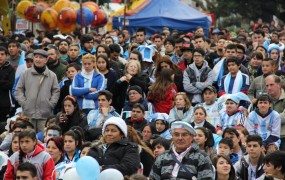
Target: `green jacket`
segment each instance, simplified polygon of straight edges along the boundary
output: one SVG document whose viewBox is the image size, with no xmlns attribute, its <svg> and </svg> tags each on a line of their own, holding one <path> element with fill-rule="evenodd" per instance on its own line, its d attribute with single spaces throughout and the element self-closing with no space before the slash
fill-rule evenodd
<svg viewBox="0 0 285 180">
<path fill-rule="evenodd" d="M 50 70 L 56 74 L 58 82 L 61 82 L 64 77 L 65 77 L 66 67 L 66 66 L 59 61 L 58 62 L 56 65 L 48 65 L 49 70 Z"/>
<path fill-rule="evenodd" d="M 281 129 L 280 138 L 284 138 L 285 136 L 285 92 L 283 88 L 282 90 L 281 95 L 277 101 L 272 103 L 272 106 L 273 110 L 277 111 L 280 115 L 281 119 Z"/>
</svg>

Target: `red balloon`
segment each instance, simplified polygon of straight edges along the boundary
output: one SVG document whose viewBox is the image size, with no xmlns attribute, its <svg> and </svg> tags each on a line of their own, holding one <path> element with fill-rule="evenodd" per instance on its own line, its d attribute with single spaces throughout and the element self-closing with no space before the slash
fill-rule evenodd
<svg viewBox="0 0 285 180">
<path fill-rule="evenodd" d="M 97 10 L 99 11 L 94 12 L 95 17 L 93 23 L 92 21 L 92 26 L 97 26 L 102 27 L 107 24 L 108 19 L 107 15 L 105 11 L 101 9 Z"/>
<path fill-rule="evenodd" d="M 71 8 L 64 8 L 59 12 L 58 19 L 58 26 L 59 30 L 63 33 L 69 33 L 75 30 L 76 28 L 76 21 L 77 15 L 76 11 Z"/>
<path fill-rule="evenodd" d="M 32 6 L 27 7 L 24 14 L 26 19 L 30 21 L 35 23 L 36 22 L 40 22 L 40 16 L 42 12 L 42 8 L 40 6 L 34 5 L 30 5 Z"/>
</svg>

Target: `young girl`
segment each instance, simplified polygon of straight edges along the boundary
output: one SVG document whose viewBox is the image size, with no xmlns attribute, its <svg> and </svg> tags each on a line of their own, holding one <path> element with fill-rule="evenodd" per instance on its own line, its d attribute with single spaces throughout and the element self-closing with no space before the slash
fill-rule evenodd
<svg viewBox="0 0 285 180">
<path fill-rule="evenodd" d="M 214 161 L 214 163 L 213 163 L 216 169 L 216 180 L 235 180 L 236 178 L 235 174 L 235 170 L 231 162 L 231 161 L 228 156 L 220 155 L 218 155 L 216 159 Z"/>
<path fill-rule="evenodd" d="M 106 82 L 105 81 L 106 86 L 106 90 L 108 90 L 110 91 L 115 83 L 118 79 L 118 75 L 117 74 L 114 70 L 110 68 L 108 57 L 104 55 L 98 55 L 97 58 L 96 64 L 97 68 L 101 74 L 103 74 L 105 78 Z"/>
<path fill-rule="evenodd" d="M 194 109 L 194 121 L 191 123 L 192 127 L 196 128 L 199 127 L 203 127 L 209 129 L 213 134 L 217 132 L 215 132 L 215 127 L 210 123 L 207 121 L 206 122 L 207 114 L 205 108 L 201 106 L 196 106 Z"/>
<path fill-rule="evenodd" d="M 160 74 L 157 78 L 155 82 L 150 86 L 150 90 L 147 98 L 149 101 L 153 103 L 156 112 L 165 113 L 169 114 L 170 111 L 173 105 L 174 100 L 177 92 L 177 88 L 173 81 L 174 75 L 174 73 L 172 69 L 163 69 Z"/>
<path fill-rule="evenodd" d="M 75 163 L 79 160 L 80 156 L 80 150 L 82 143 L 82 138 L 81 133 L 77 130 L 70 130 L 65 133 L 63 139 L 64 137 L 64 150 L 65 152 L 64 157 L 64 161 L 67 163 L 75 162 Z"/>
<path fill-rule="evenodd" d="M 105 89 L 105 79 L 103 75 L 98 73 L 97 72 L 95 66 L 96 61 L 96 57 L 95 56 L 90 54 L 83 55 L 82 62 L 83 67 L 82 71 L 75 76 L 71 86 L 71 94 L 75 96 L 77 98 L 79 107 L 86 115 L 91 109 L 95 109 L 98 108 L 98 103 L 97 96 L 99 91 Z"/>
<path fill-rule="evenodd" d="M 166 139 L 171 139 L 172 137 L 169 130 L 169 116 L 165 113 L 155 113 L 154 116 L 155 124 L 155 128 L 158 134 L 162 137 Z"/>
<path fill-rule="evenodd" d="M 6 180 L 14 180 L 14 176 L 17 170 L 17 167 L 22 163 L 27 161 L 35 165 L 37 169 L 37 176 L 39 180 L 55 180 L 55 166 L 53 160 L 50 155 L 46 152 L 44 151 L 44 147 L 41 145 L 37 143 L 36 132 L 33 130 L 25 130 L 19 133 L 20 151 L 15 152 L 10 158 L 8 161 L 8 165 L 4 178 Z"/>
<path fill-rule="evenodd" d="M 14 134 L 13 139 L 12 137 L 12 142 L 10 146 L 10 148 L 8 152 L 8 157 L 9 157 L 19 150 L 20 146 L 19 148 L 19 135 L 18 134 Z"/>
<path fill-rule="evenodd" d="M 193 115 L 193 109 L 194 109 L 191 105 L 191 103 L 188 98 L 186 94 L 187 93 L 182 92 L 178 92 L 175 97 L 175 100 L 173 108 L 170 111 L 169 115 L 169 119 L 170 123 L 174 121 L 184 121 L 190 123 L 191 123 L 191 119 Z"/>
<path fill-rule="evenodd" d="M 80 151 L 80 158 L 86 156 L 87 156 L 88 153 L 92 145 L 91 142 L 86 142 L 82 144 Z"/>
</svg>

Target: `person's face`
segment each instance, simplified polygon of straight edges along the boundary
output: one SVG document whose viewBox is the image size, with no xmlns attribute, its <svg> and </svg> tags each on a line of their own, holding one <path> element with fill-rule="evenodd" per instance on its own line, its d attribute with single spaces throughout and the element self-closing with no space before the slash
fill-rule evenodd
<svg viewBox="0 0 285 180">
<path fill-rule="evenodd" d="M 48 64 L 53 64 L 57 63 L 58 59 L 58 55 L 54 49 L 49 49 L 48 52 L 48 59 L 47 57 L 48 60 Z"/>
<path fill-rule="evenodd" d="M 227 175 L 229 174 L 231 170 L 231 166 L 229 162 L 225 159 L 222 157 L 220 157 L 217 161 L 216 167 L 217 173 L 218 174 L 223 175 Z"/>
<path fill-rule="evenodd" d="M 235 134 L 225 133 L 224 136 L 224 138 L 228 138 L 232 139 L 233 143 L 233 147 L 235 148 L 239 146 L 240 138 L 241 137 L 237 137 Z"/>
<path fill-rule="evenodd" d="M 233 62 L 228 62 L 227 67 L 228 67 L 228 71 L 232 74 L 235 74 L 233 75 L 237 74 L 238 70 L 239 71 L 240 66 Z"/>
<path fill-rule="evenodd" d="M 272 41 L 277 42 L 278 40 L 278 35 L 276 34 L 272 34 L 271 39 Z"/>
<path fill-rule="evenodd" d="M 237 49 L 237 55 L 238 59 L 242 60 L 244 57 L 244 53 L 242 49 Z"/>
<path fill-rule="evenodd" d="M 213 101 L 214 103 L 217 96 L 217 94 L 209 90 L 205 90 L 203 94 L 203 98 L 206 104 L 209 105 L 213 103 Z"/>
<path fill-rule="evenodd" d="M 227 100 L 225 104 L 226 104 L 226 109 L 229 113 L 233 113 L 237 111 L 238 107 L 238 104 L 231 100 Z"/>
<path fill-rule="evenodd" d="M 164 62 L 163 61 L 160 65 L 161 69 L 170 69 L 170 65 Z"/>
<path fill-rule="evenodd" d="M 64 109 L 66 113 L 66 115 L 72 115 L 76 107 L 74 106 L 70 100 L 65 100 L 64 103 Z"/>
<path fill-rule="evenodd" d="M 205 40 L 204 42 L 203 38 L 199 38 L 195 39 L 196 46 L 197 48 L 201 48 L 204 49 L 205 45 Z"/>
<path fill-rule="evenodd" d="M 14 56 L 18 54 L 20 50 L 20 47 L 16 47 L 18 46 L 14 43 L 10 43 L 8 46 L 8 49 L 10 56 Z"/>
<path fill-rule="evenodd" d="M 200 28 L 196 30 L 195 34 L 198 35 L 204 35 L 204 32 L 202 28 Z"/>
<path fill-rule="evenodd" d="M 185 98 L 184 100 L 183 95 L 177 95 L 175 98 L 175 107 L 176 105 L 177 109 L 181 109 L 185 107 L 186 105 Z"/>
<path fill-rule="evenodd" d="M 193 139 L 193 135 L 192 135 L 185 129 L 179 128 L 175 128 L 173 131 L 172 135 L 173 139 L 173 143 L 176 150 L 176 152 L 182 152 L 186 150 L 192 143 Z"/>
<path fill-rule="evenodd" d="M 24 40 L 23 43 L 27 48 L 28 49 L 30 49 L 30 45 L 31 45 L 29 40 Z"/>
<path fill-rule="evenodd" d="M 0 51 L 0 66 L 4 65 L 5 64 L 7 60 L 7 56 L 4 51 Z"/>
<path fill-rule="evenodd" d="M 262 146 L 261 146 L 257 143 L 259 142 L 251 141 L 247 143 L 246 146 L 246 150 L 249 155 L 250 158 L 259 158 L 261 153 L 262 153 Z"/>
<path fill-rule="evenodd" d="M 204 61 L 204 57 L 202 56 L 203 55 L 197 52 L 194 52 L 193 59 L 194 62 L 196 66 L 202 66 Z"/>
<path fill-rule="evenodd" d="M 142 44 L 145 40 L 145 37 L 144 32 L 137 32 L 136 35 L 136 41 L 138 44 Z"/>
<path fill-rule="evenodd" d="M 97 53 L 98 57 L 99 55 L 103 55 L 107 56 L 107 54 L 104 48 L 103 47 L 99 47 Z"/>
<path fill-rule="evenodd" d="M 65 135 L 64 138 L 64 151 L 67 152 L 75 152 L 76 150 L 76 144 L 77 146 L 75 139 L 71 136 Z"/>
<path fill-rule="evenodd" d="M 95 63 L 90 59 L 84 59 L 82 63 L 83 64 L 83 68 L 84 68 L 86 72 L 91 72 L 94 68 Z"/>
<path fill-rule="evenodd" d="M 99 109 L 103 108 L 107 108 L 111 106 L 110 105 L 112 101 L 111 99 L 109 102 L 105 95 L 102 95 L 98 97 L 98 99 Z"/>
<path fill-rule="evenodd" d="M 132 76 L 137 74 L 138 72 L 138 67 L 136 63 L 135 62 L 131 62 L 128 66 L 126 71 L 127 71 L 128 74 L 132 75 Z"/>
<path fill-rule="evenodd" d="M 266 57 L 266 53 L 265 49 L 261 48 L 263 47 L 259 47 L 255 50 L 261 52 L 263 55 L 263 57 Z"/>
<path fill-rule="evenodd" d="M 205 135 L 202 130 L 198 129 L 196 129 L 196 135 L 194 137 L 195 142 L 200 146 L 203 146 L 204 147 L 206 140 L 207 142 L 207 137 L 206 139 Z"/>
<path fill-rule="evenodd" d="M 119 35 L 118 38 L 119 43 L 121 43 L 125 41 L 123 37 L 123 35 Z"/>
<path fill-rule="evenodd" d="M 218 39 L 217 48 L 217 49 L 222 50 L 223 50 L 224 46 L 226 40 L 224 39 L 220 39 L 219 41 Z"/>
<path fill-rule="evenodd" d="M 62 157 L 62 152 L 59 150 L 54 141 L 50 140 L 47 145 L 46 150 L 50 155 L 51 156 L 53 160 L 57 160 L 60 159 L 61 155 Z"/>
<path fill-rule="evenodd" d="M 152 134 L 151 130 L 149 126 L 145 126 L 142 132 L 142 137 L 144 138 L 141 138 L 145 141 L 147 141 L 151 138 Z"/>
<path fill-rule="evenodd" d="M 26 59 L 26 64 L 27 68 L 31 68 L 33 64 L 33 59 Z"/>
<path fill-rule="evenodd" d="M 192 59 L 192 54 L 193 56 L 192 51 L 188 50 L 184 50 L 183 53 L 184 59 L 190 62 Z"/>
<path fill-rule="evenodd" d="M 19 150 L 19 137 L 18 136 L 14 138 L 12 142 L 12 152 L 15 152 Z"/>
<path fill-rule="evenodd" d="M 75 59 L 79 56 L 80 52 L 78 47 L 76 46 L 70 46 L 70 48 L 68 50 L 68 54 L 71 59 Z"/>
<path fill-rule="evenodd" d="M 145 115 L 143 111 L 139 108 L 133 108 L 131 112 L 131 115 L 132 119 L 137 120 L 144 118 L 144 114 Z"/>
<path fill-rule="evenodd" d="M 165 49 L 166 53 L 172 53 L 174 51 L 174 47 L 173 46 L 170 42 L 166 42 L 165 45 Z"/>
<path fill-rule="evenodd" d="M 281 85 L 275 82 L 273 77 L 270 77 L 265 79 L 266 89 L 268 93 L 271 97 L 275 97 L 279 95 L 281 92 Z"/>
<path fill-rule="evenodd" d="M 20 146 L 23 152 L 25 153 L 29 153 L 33 151 L 37 143 L 37 141 L 36 140 L 32 140 L 32 139 L 28 137 L 24 137 L 20 139 Z"/>
<path fill-rule="evenodd" d="M 166 126 L 163 122 L 162 120 L 157 120 L 155 123 L 156 128 L 157 132 L 161 132 L 165 130 Z"/>
<path fill-rule="evenodd" d="M 116 52 L 112 52 L 114 53 L 111 53 L 111 59 L 115 61 L 119 58 L 120 54 L 121 53 Z"/>
<path fill-rule="evenodd" d="M 279 54 L 278 50 L 274 49 L 270 52 L 270 59 L 271 57 L 274 61 L 278 61 L 278 58 Z"/>
<path fill-rule="evenodd" d="M 139 101 L 142 97 L 142 95 L 135 90 L 130 90 L 128 94 L 129 98 L 129 100 L 132 104 L 133 103 L 139 102 Z"/>
<path fill-rule="evenodd" d="M 194 113 L 194 120 L 196 123 L 200 123 L 204 121 L 206 119 L 206 115 L 204 111 L 203 110 L 199 108 L 200 109 L 196 109 Z"/>
<path fill-rule="evenodd" d="M 48 60 L 47 58 L 41 55 L 37 54 L 35 56 L 34 54 L 33 62 L 36 67 L 41 68 L 45 66 Z"/>
<path fill-rule="evenodd" d="M 129 60 L 135 60 L 139 61 L 138 55 L 133 53 L 131 53 L 129 57 Z"/>
<path fill-rule="evenodd" d="M 68 78 L 70 78 L 72 81 L 73 79 L 78 72 L 74 67 L 69 67 L 67 70 L 67 74 Z"/>
<path fill-rule="evenodd" d="M 97 59 L 96 64 L 97 62 L 97 68 L 100 70 L 98 71 L 103 71 L 107 70 L 107 64 L 105 60 L 101 57 Z"/>
<path fill-rule="evenodd" d="M 262 114 L 266 114 L 268 111 L 271 105 L 272 104 L 268 101 L 258 101 L 257 106 L 259 110 L 260 113 Z"/>
<path fill-rule="evenodd" d="M 284 45 L 285 43 L 285 36 L 280 36 L 279 38 L 279 42 L 283 43 Z"/>
<path fill-rule="evenodd" d="M 88 42 L 85 42 L 83 45 L 83 46 L 86 50 L 87 48 L 87 51 L 91 51 L 92 50 L 94 41 L 92 40 Z"/>
<path fill-rule="evenodd" d="M 256 34 L 255 32 L 254 37 L 254 42 L 258 42 L 258 45 L 263 45 L 264 40 L 264 36 L 263 38 L 262 34 Z"/>
<path fill-rule="evenodd" d="M 113 42 L 111 38 L 106 38 L 105 43 L 107 45 L 113 44 Z"/>
<path fill-rule="evenodd" d="M 235 49 L 226 49 L 225 56 L 228 60 L 230 58 L 238 55 L 237 54 L 237 53 Z"/>
<path fill-rule="evenodd" d="M 87 156 L 88 153 L 90 149 L 90 147 L 87 147 L 83 148 L 81 152 L 80 157 L 81 158 L 85 156 Z"/>
<path fill-rule="evenodd" d="M 68 52 L 69 47 L 67 42 L 63 41 L 59 44 L 59 48 L 58 48 L 60 52 L 60 53 L 65 54 Z"/>
<path fill-rule="evenodd" d="M 160 144 L 157 144 L 154 148 L 154 155 L 156 159 L 160 154 L 161 154 L 167 150 L 164 148 L 165 147 Z"/>
<path fill-rule="evenodd" d="M 46 132 L 46 141 L 53 137 L 60 136 L 60 132 L 56 130 L 50 129 Z"/>
<path fill-rule="evenodd" d="M 270 163 L 264 163 L 263 169 L 266 175 L 270 176 L 277 177 L 278 174 L 280 174 L 282 167 L 274 167 L 274 165 L 269 162 Z"/>
<path fill-rule="evenodd" d="M 162 44 L 162 39 L 160 38 L 155 38 L 154 42 L 157 47 L 157 48 L 161 48 Z"/>
<path fill-rule="evenodd" d="M 257 58 L 255 55 L 253 58 L 252 56 L 250 63 L 253 68 L 258 68 L 258 66 L 262 63 L 262 59 L 257 59 Z"/>
<path fill-rule="evenodd" d="M 271 61 L 262 61 L 262 70 L 263 74 L 269 74 L 273 72 L 273 67 L 271 63 L 269 62 Z"/>
<path fill-rule="evenodd" d="M 27 171 L 21 171 L 17 170 L 16 175 L 16 180 L 37 180 L 37 177 L 32 177 L 32 176 L 31 172 Z"/>
<path fill-rule="evenodd" d="M 218 151 L 220 155 L 230 156 L 229 155 L 231 154 L 231 150 L 229 146 L 227 144 L 219 143 L 218 147 Z"/>
<path fill-rule="evenodd" d="M 182 55 L 182 51 L 181 50 L 183 43 L 182 42 L 180 43 L 175 43 L 175 50 L 178 55 Z"/>
<path fill-rule="evenodd" d="M 105 142 L 109 145 L 122 139 L 124 137 L 121 134 L 120 130 L 119 129 L 116 125 L 110 125 L 106 126 L 104 133 L 104 136 L 103 134 Z"/>
<path fill-rule="evenodd" d="M 15 134 L 19 134 L 23 129 L 18 127 L 14 129 L 13 133 Z"/>
<path fill-rule="evenodd" d="M 126 41 L 130 38 L 130 34 L 129 34 L 128 30 L 124 30 L 122 31 L 125 36 L 125 41 Z"/>
</svg>

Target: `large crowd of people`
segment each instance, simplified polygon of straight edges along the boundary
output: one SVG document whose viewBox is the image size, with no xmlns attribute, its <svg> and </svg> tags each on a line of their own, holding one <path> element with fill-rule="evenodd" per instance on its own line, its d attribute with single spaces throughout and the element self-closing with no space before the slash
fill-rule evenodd
<svg viewBox="0 0 285 180">
<path fill-rule="evenodd" d="M 117 29 L 101 34 L 91 31 L 85 34 L 78 30 L 68 35 L 55 31 L 51 32 L 39 31 L 37 38 L 30 29 L 18 34 L 4 35 L 0 34 L 0 178 L 7 180 L 18 179 L 61 180 L 70 169 L 75 168 L 78 161 L 85 156 L 91 156 L 100 164 L 100 173 L 114 168 L 122 175 L 110 178 L 115 180 L 128 179 L 151 179 L 156 180 L 165 179 L 242 180 L 285 179 L 285 48 L 285 30 L 277 29 L 274 24 L 263 23 L 260 19 L 248 29 L 240 28 L 237 32 L 229 33 L 226 27 L 205 33 L 202 27 L 197 27 L 196 31 L 186 33 L 166 27 L 148 37 L 144 28 L 138 28 L 132 36 L 127 29 Z"/>
</svg>

